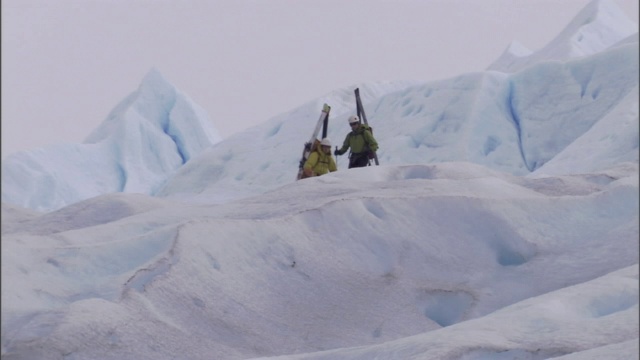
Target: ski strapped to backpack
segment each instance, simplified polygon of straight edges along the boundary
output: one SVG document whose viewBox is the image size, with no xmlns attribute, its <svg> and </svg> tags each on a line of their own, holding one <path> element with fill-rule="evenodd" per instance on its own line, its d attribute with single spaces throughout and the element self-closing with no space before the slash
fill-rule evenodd
<svg viewBox="0 0 640 360">
<path fill-rule="evenodd" d="M 369 126 L 363 106 L 361 100 L 360 95 L 359 88 L 356 88 L 354 91 L 356 99 L 357 115 L 360 119 L 362 119 L 365 125 L 367 126 L 368 130 L 372 132 L 372 128 Z M 376 165 L 379 165 L 379 162 L 378 157 L 376 152 L 373 152 L 373 158 Z"/>
<path fill-rule="evenodd" d="M 308 158 L 311 153 L 318 147 L 320 142 L 317 138 L 321 128 L 322 128 L 322 138 L 325 138 L 327 134 L 328 123 L 330 108 L 330 106 L 325 103 L 322 110 L 320 117 L 317 122 L 314 130 L 310 139 L 304 146 L 303 150 L 302 157 L 299 164 L 299 169 L 296 180 L 299 180 L 305 178 L 304 171 L 304 165 Z"/>
</svg>

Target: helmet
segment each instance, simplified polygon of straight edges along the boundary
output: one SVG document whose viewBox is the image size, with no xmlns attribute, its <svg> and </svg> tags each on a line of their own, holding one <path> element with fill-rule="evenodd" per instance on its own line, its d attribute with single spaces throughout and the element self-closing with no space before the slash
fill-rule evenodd
<svg viewBox="0 0 640 360">
<path fill-rule="evenodd" d="M 348 120 L 349 124 L 355 123 L 359 122 L 359 120 L 358 116 L 354 115 L 353 115 L 351 116 L 350 116 Z"/>
<path fill-rule="evenodd" d="M 321 146 L 329 146 L 330 148 L 331 144 L 331 143 L 329 139 L 327 138 L 323 138 L 320 143 Z"/>
</svg>

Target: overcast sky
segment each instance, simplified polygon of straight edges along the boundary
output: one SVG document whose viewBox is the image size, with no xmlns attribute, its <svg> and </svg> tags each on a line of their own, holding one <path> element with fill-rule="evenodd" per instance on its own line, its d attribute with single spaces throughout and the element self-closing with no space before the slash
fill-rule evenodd
<svg viewBox="0 0 640 360">
<path fill-rule="evenodd" d="M 83 141 L 121 100 L 136 89 L 146 73 L 154 66 L 173 84 L 206 110 L 215 126 L 225 138 L 336 89 L 362 82 L 384 80 L 436 80 L 485 69 L 515 39 L 534 52 L 553 39 L 590 0 L 282 0 L 56 0 L 2 0 L 2 158 L 13 152 L 60 142 L 78 143 Z M 638 22 L 638 0 L 614 0 L 634 22 Z"/>
</svg>

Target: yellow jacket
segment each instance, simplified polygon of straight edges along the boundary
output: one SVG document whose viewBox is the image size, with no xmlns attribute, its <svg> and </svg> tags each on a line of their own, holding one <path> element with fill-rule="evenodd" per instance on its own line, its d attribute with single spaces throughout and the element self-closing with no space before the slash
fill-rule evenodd
<svg viewBox="0 0 640 360">
<path fill-rule="evenodd" d="M 334 159 L 330 152 L 328 155 L 320 150 L 312 151 L 304 165 L 303 169 L 306 176 L 318 176 L 323 175 L 329 172 L 337 171 L 337 167 Z"/>
</svg>

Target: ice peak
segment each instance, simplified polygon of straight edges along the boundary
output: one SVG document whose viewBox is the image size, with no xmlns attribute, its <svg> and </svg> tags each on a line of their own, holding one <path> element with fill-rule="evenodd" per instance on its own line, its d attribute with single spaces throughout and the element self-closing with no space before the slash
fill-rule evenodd
<svg viewBox="0 0 640 360">
<path fill-rule="evenodd" d="M 143 78 L 140 84 L 138 89 L 140 94 L 149 94 L 164 95 L 172 97 L 176 96 L 175 95 L 175 87 L 165 79 L 165 78 L 157 68 L 153 67 L 149 71 Z"/>
<path fill-rule="evenodd" d="M 565 61 L 598 53 L 615 45 L 624 39 L 638 32 L 637 24 L 630 20 L 614 1 L 608 0 L 593 0 L 586 5 L 556 37 L 539 51 L 528 54 L 520 50 L 517 42 L 513 42 L 497 60 L 489 66 L 487 70 L 495 70 L 505 72 L 515 72 L 537 62 L 544 61 Z"/>
<path fill-rule="evenodd" d="M 505 53 L 507 53 L 517 57 L 522 57 L 531 55 L 533 52 L 517 41 L 512 41 L 505 51 Z"/>
<path fill-rule="evenodd" d="M 548 47 L 553 48 L 558 48 L 562 42 L 566 43 L 568 55 L 570 57 L 578 57 L 593 54 L 606 49 L 623 39 L 637 32 L 637 25 L 627 17 L 617 4 L 610 0 L 593 0 L 578 13 L 565 29 Z"/>
</svg>

